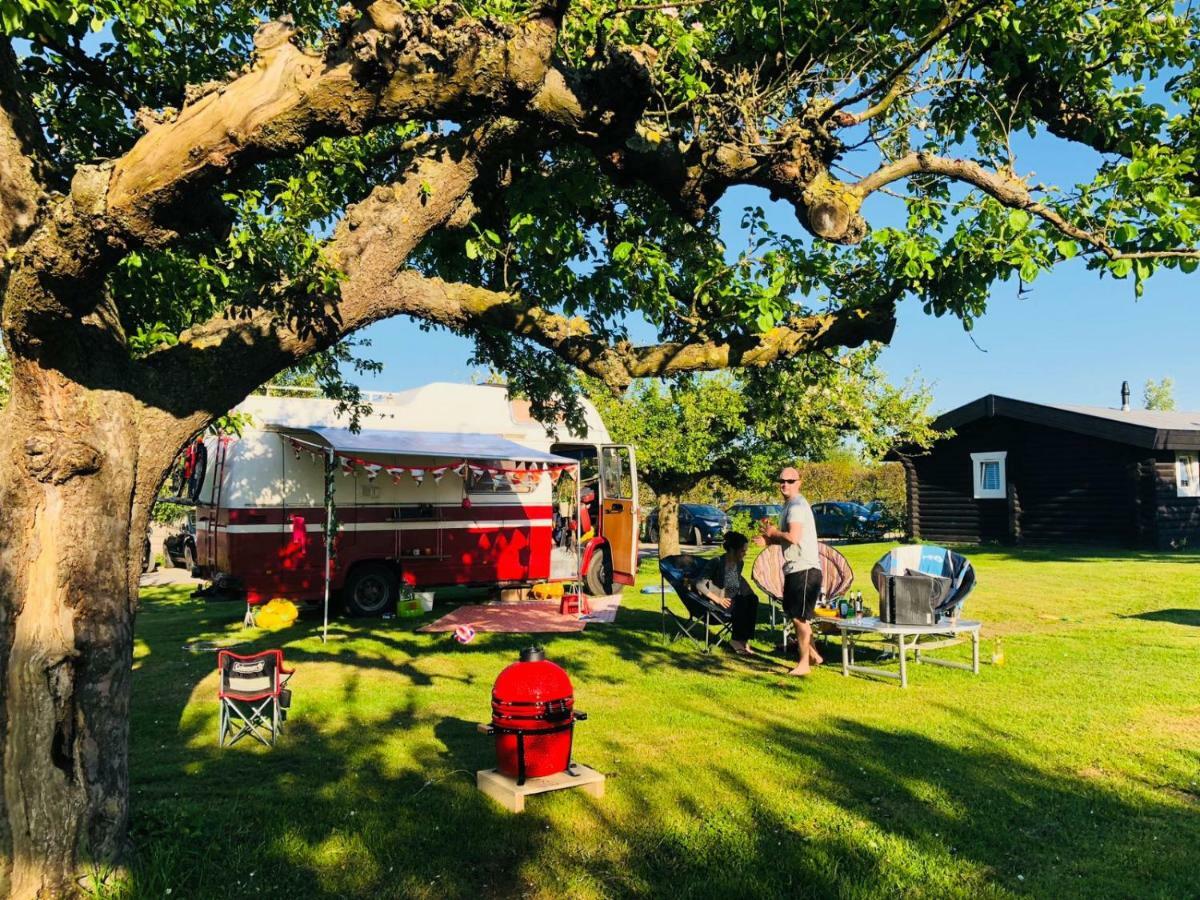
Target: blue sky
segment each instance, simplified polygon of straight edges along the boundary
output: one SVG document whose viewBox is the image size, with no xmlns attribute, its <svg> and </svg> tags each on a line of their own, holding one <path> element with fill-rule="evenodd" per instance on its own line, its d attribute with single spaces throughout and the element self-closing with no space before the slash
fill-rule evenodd
<svg viewBox="0 0 1200 900">
<path fill-rule="evenodd" d="M 901 305 L 895 336 L 880 364 L 895 383 L 914 376 L 931 386 L 935 411 L 945 411 L 990 392 L 1033 401 L 1118 406 L 1121 381 L 1129 380 L 1135 404 L 1139 404 L 1146 379 L 1173 378 L 1178 408 L 1200 411 L 1200 360 L 1195 329 L 1200 318 L 1200 272 L 1188 277 L 1176 271 L 1160 271 L 1147 282 L 1143 298 L 1134 299 L 1132 280 L 1120 281 L 1089 272 L 1078 258 L 1038 278 L 1022 298 L 1014 282 L 994 285 L 988 310 L 968 336 L 957 319 L 928 316 L 914 298 Z M 365 334 L 374 341 L 368 355 L 385 363 L 383 372 L 364 381 L 363 387 L 395 391 L 435 380 L 464 381 L 471 376 L 468 341 L 443 333 L 424 333 L 404 319 L 375 324 Z M 1034 174 L 1030 181 L 1065 186 L 1090 179 L 1098 157 L 1052 138 L 1033 141 L 1025 137 L 1014 140 L 1017 172 Z M 739 188 L 725 197 L 726 242 L 737 247 L 736 224 L 743 206 L 766 203 L 763 194 Z M 777 227 L 800 231 L 789 208 L 778 204 L 767 210 Z M 870 205 L 864 211 L 875 226 L 892 216 L 893 210 Z"/>
</svg>

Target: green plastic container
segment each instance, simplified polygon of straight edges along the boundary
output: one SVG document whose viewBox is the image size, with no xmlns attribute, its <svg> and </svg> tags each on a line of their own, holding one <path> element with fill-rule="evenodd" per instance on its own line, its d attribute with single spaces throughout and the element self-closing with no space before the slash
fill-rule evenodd
<svg viewBox="0 0 1200 900">
<path fill-rule="evenodd" d="M 406 618 L 413 617 L 418 617 L 424 614 L 420 598 L 414 597 L 400 599 L 397 604 L 397 616 Z"/>
</svg>

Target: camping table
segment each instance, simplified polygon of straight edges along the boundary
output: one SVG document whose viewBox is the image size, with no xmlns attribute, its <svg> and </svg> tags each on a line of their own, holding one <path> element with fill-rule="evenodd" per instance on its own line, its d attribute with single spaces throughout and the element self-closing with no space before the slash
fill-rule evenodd
<svg viewBox="0 0 1200 900">
<path fill-rule="evenodd" d="M 926 663 L 967 670 L 979 675 L 979 639 L 981 622 L 969 620 L 946 621 L 933 625 L 900 625 L 883 622 L 878 617 L 865 617 L 861 619 L 849 618 L 818 618 L 814 623 L 839 630 L 841 636 L 842 670 L 844 677 L 853 672 L 900 680 L 901 687 L 907 687 L 907 653 L 912 650 L 916 663 Z M 899 659 L 899 674 L 855 664 L 854 651 L 857 639 L 864 634 L 876 634 L 897 646 Z M 972 661 L 970 665 L 958 662 L 922 656 L 922 651 L 952 646 L 961 642 L 961 635 L 970 636 L 972 643 Z"/>
</svg>

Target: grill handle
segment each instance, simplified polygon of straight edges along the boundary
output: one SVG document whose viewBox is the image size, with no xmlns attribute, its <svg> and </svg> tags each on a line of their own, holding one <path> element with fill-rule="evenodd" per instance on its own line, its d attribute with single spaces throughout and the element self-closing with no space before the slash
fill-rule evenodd
<svg viewBox="0 0 1200 900">
<path fill-rule="evenodd" d="M 587 719 L 589 715 L 585 712 L 581 712 L 577 711 L 573 713 L 574 720 L 578 721 L 582 721 Z"/>
<path fill-rule="evenodd" d="M 487 735 L 493 735 L 495 732 L 494 726 L 489 723 L 476 723 L 476 729 L 479 733 Z"/>
</svg>

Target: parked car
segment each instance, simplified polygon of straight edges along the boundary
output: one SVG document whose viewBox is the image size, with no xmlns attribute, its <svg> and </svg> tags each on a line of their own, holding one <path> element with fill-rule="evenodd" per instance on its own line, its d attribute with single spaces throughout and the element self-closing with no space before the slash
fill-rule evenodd
<svg viewBox="0 0 1200 900">
<path fill-rule="evenodd" d="M 726 511 L 730 519 L 743 514 L 748 515 L 755 525 L 764 519 L 768 519 L 776 524 L 782 511 L 782 504 L 738 502 L 732 505 Z"/>
<path fill-rule="evenodd" d="M 189 519 L 181 528 L 164 539 L 164 551 L 171 565 L 175 567 L 183 568 L 190 572 L 196 565 L 195 527 L 193 522 Z"/>
<path fill-rule="evenodd" d="M 680 540 L 698 545 L 718 543 L 729 526 L 729 520 L 725 513 L 716 507 L 707 505 L 684 503 L 679 506 L 678 518 Z M 651 511 L 645 522 L 645 532 L 646 540 L 653 543 L 659 540 L 658 513 L 657 508 Z"/>
<path fill-rule="evenodd" d="M 883 532 L 884 526 L 880 513 L 857 503 L 845 501 L 825 501 L 812 506 L 818 537 L 860 538 L 865 537 L 879 537 Z"/>
</svg>

